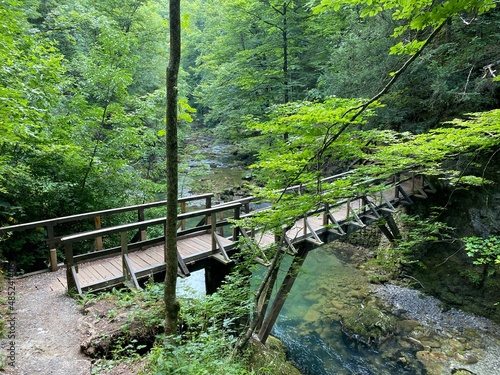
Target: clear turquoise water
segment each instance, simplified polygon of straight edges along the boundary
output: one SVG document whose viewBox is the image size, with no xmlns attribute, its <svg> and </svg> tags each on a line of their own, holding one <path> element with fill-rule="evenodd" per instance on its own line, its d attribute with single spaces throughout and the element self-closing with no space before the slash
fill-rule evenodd
<svg viewBox="0 0 500 375">
<path fill-rule="evenodd" d="M 370 298 L 367 288 L 367 280 L 361 271 L 348 264 L 342 263 L 335 255 L 335 247 L 325 246 L 308 253 L 301 271 L 285 303 L 272 333 L 286 344 L 290 360 L 305 374 L 317 375 L 342 374 L 382 375 L 403 374 L 426 374 L 410 350 L 397 347 L 396 340 L 392 340 L 376 349 L 354 342 L 341 332 L 340 317 L 347 310 L 360 308 Z M 281 277 L 284 277 L 285 270 L 292 259 L 288 259 L 281 269 Z M 403 357 L 410 360 L 403 365 L 399 364 L 395 358 Z"/>
</svg>

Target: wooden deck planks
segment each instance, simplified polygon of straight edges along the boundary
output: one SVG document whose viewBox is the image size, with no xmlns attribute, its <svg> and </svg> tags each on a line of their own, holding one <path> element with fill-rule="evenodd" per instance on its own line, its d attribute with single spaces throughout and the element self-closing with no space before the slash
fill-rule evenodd
<svg viewBox="0 0 500 375">
<path fill-rule="evenodd" d="M 80 284 L 84 288 L 105 280 L 124 275 L 121 262 L 121 255 L 116 257 L 98 260 L 79 264 L 78 269 L 78 280 Z M 129 253 L 129 256 L 134 272 L 164 263 L 164 252 L 163 245 L 150 247 L 150 248 Z M 211 251 L 211 235 L 204 233 L 198 236 L 180 239 L 178 243 L 178 249 L 182 258 L 184 258 L 197 254 Z M 233 243 L 230 240 L 223 238 L 220 239 L 225 247 Z"/>
</svg>

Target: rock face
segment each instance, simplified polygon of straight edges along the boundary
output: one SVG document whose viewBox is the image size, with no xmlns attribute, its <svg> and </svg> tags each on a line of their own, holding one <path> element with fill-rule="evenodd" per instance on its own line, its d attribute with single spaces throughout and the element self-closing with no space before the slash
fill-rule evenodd
<svg viewBox="0 0 500 375">
<path fill-rule="evenodd" d="M 500 303 L 500 272 L 496 272 L 494 266 L 482 266 L 474 265 L 463 249 L 461 240 L 453 243 L 436 243 L 427 248 L 420 260 L 424 267 L 414 268 L 411 275 L 421 282 L 426 292 L 434 295 L 446 303 L 470 312 L 487 317 L 500 324 Z M 434 206 L 447 207 L 438 218 L 454 229 L 453 235 L 457 237 L 474 236 L 484 237 L 500 234 L 500 152 L 492 157 L 487 156 L 484 160 L 478 163 L 482 169 L 474 171 L 477 176 L 483 176 L 491 182 L 482 186 L 457 189 L 443 183 L 435 182 L 438 191 L 427 198 L 408 208 L 411 213 L 420 214 L 427 218 Z"/>
</svg>

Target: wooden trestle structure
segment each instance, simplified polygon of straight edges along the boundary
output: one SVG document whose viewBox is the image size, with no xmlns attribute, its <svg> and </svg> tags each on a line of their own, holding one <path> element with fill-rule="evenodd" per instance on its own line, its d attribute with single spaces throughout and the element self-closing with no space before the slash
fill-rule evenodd
<svg viewBox="0 0 500 375">
<path fill-rule="evenodd" d="M 425 176 L 419 175 L 404 176 L 395 176 L 388 189 L 371 196 L 366 195 L 351 199 L 328 203 L 296 221 L 294 225 L 277 238 L 273 233 L 264 231 L 251 232 L 244 228 L 232 227 L 230 222 L 254 214 L 250 209 L 253 197 L 245 198 L 222 204 L 212 205 L 213 194 L 198 195 L 179 199 L 180 213 L 178 217 L 178 275 L 184 278 L 197 269 L 205 269 L 207 293 L 214 291 L 231 268 L 233 254 L 238 251 L 237 244 L 240 237 L 253 237 L 261 249 L 278 241 L 295 257 L 278 295 L 286 295 L 295 281 L 294 271 L 303 261 L 308 251 L 325 243 L 331 242 L 368 225 L 377 225 L 390 241 L 400 235 L 392 216 L 399 204 L 411 204 L 413 197 L 427 198 L 427 193 L 435 191 Z M 64 248 L 64 262 L 66 269 L 67 290 L 74 290 L 79 294 L 90 291 L 99 291 L 122 285 L 140 289 L 140 282 L 161 273 L 165 270 L 164 235 L 165 216 L 146 219 L 154 208 L 164 207 L 166 201 L 87 213 L 0 228 L 0 233 L 45 228 L 49 250 L 49 268 L 53 271 L 58 269 L 57 248 Z M 95 229 L 79 233 L 55 235 L 55 229 L 58 225 L 91 220 Z M 277 297 L 262 325 L 259 336 L 262 341 L 266 339 L 281 307 Z M 136 219 L 123 224 L 103 227 L 109 216 L 135 212 Z M 196 203 L 204 208 L 188 212 L 189 203 Z M 328 177 L 325 182 L 341 178 L 347 174 Z M 296 192 L 302 187 L 292 187 L 286 191 Z M 263 263 L 267 262 L 263 253 L 258 255 Z M 116 246 L 104 248 L 104 244 Z"/>
</svg>

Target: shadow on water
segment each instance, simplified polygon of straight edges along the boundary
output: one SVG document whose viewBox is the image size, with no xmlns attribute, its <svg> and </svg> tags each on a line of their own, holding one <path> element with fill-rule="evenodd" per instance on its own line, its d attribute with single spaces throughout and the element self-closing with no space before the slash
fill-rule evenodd
<svg viewBox="0 0 500 375">
<path fill-rule="evenodd" d="M 412 348 L 398 347 L 396 340 L 389 339 L 377 347 L 368 346 L 350 338 L 342 332 L 341 319 L 359 310 L 368 304 L 375 304 L 368 289 L 368 281 L 361 271 L 348 264 L 342 263 L 336 256 L 334 246 L 324 246 L 309 253 L 302 269 L 287 299 L 272 333 L 287 345 L 289 358 L 304 374 L 317 375 L 343 374 L 384 375 L 400 374 L 411 375 L 427 373 L 416 359 Z M 287 259 L 281 268 L 285 270 L 291 259 Z M 285 271 L 280 271 L 282 278 Z"/>
</svg>

